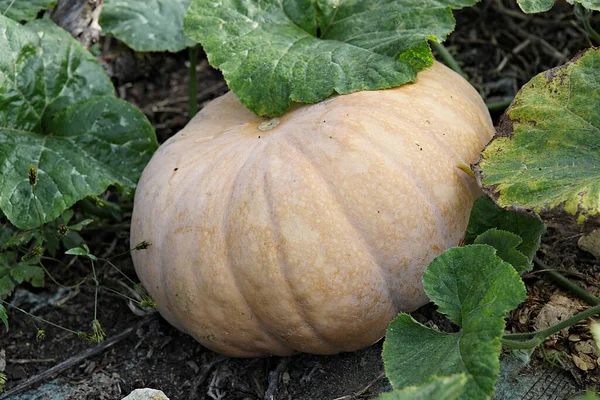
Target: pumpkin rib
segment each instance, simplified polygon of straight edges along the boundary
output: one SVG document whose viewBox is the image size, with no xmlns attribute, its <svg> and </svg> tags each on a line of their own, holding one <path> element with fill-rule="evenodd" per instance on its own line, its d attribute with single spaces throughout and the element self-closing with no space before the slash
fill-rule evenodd
<svg viewBox="0 0 600 400">
<path fill-rule="evenodd" d="M 405 178 L 409 180 L 412 185 L 422 197 L 424 201 L 435 198 L 435 196 L 431 190 L 428 190 L 418 183 L 420 177 L 416 177 L 409 173 L 410 171 L 406 169 L 399 159 L 398 161 L 390 154 L 388 149 L 378 143 L 369 136 L 363 136 L 367 142 L 377 148 L 381 157 L 398 166 L 398 171 L 402 173 Z M 443 213 L 440 205 L 430 201 L 430 206 L 435 209 L 431 212 L 435 216 L 436 232 L 441 239 L 448 237 L 448 227 L 440 227 L 440 223 L 439 218 Z M 442 230 L 444 234 L 439 234 Z"/>
<path fill-rule="evenodd" d="M 326 177 L 326 174 L 312 162 L 303 149 L 295 143 L 291 141 L 292 137 L 284 138 L 284 141 L 295 150 L 296 154 L 304 158 L 307 164 L 311 166 L 313 171 L 315 171 L 320 180 L 332 197 L 336 199 L 340 210 L 339 214 L 343 215 L 351 229 L 355 232 L 356 236 L 361 240 L 372 263 L 374 268 L 379 272 L 388 297 L 388 302 L 396 311 L 400 308 L 395 304 L 395 300 L 387 279 L 381 268 L 379 268 L 379 261 L 374 253 L 373 245 L 369 243 L 368 239 L 361 233 L 356 221 L 349 213 L 347 207 L 343 205 L 342 197 L 340 193 L 334 189 L 335 185 Z M 343 345 L 338 345 L 338 351 L 346 351 Z"/>
<path fill-rule="evenodd" d="M 256 335 L 261 338 L 254 342 L 255 349 L 250 349 L 242 344 L 229 340 L 223 340 L 227 336 L 220 336 L 220 343 L 217 345 L 222 349 L 228 349 L 227 354 L 247 357 L 252 355 L 256 356 L 262 354 L 265 348 L 271 348 L 275 346 L 270 337 L 264 334 L 264 329 L 257 318 L 257 326 L 260 330 L 260 335 Z M 207 176 L 219 176 L 223 167 L 227 165 L 219 146 L 212 146 L 204 152 L 206 157 L 211 158 L 213 161 L 205 165 L 204 169 L 194 171 L 195 176 L 189 177 L 185 180 L 196 182 L 206 182 Z M 229 296 L 234 296 L 240 300 L 241 307 L 250 315 L 254 314 L 245 297 L 241 295 L 237 284 L 235 271 L 227 250 L 230 247 L 224 246 L 225 253 L 224 256 L 227 261 L 223 264 L 231 264 L 229 271 L 229 275 L 234 283 L 235 291 L 229 294 Z M 196 268 L 192 264 L 186 273 L 179 273 L 179 276 L 185 276 L 189 273 L 201 280 L 203 279 L 199 275 L 201 269 Z M 215 345 L 214 342 L 207 342 L 204 335 L 198 335 L 197 330 L 193 329 L 195 338 L 204 345 L 210 348 Z M 188 190 L 180 192 L 176 192 L 176 203 L 182 203 L 189 194 Z M 202 151 L 195 151 L 192 158 L 183 161 L 193 164 L 195 156 L 202 160 Z M 247 141 L 243 141 L 245 142 L 235 145 L 236 151 L 245 152 L 243 149 L 248 148 Z M 248 151 L 255 152 L 261 143 L 257 141 L 255 146 Z M 206 307 L 210 310 L 211 305 L 210 304 L 200 304 L 201 307 Z M 185 286 L 199 287 L 188 281 Z M 234 187 L 237 174 L 233 177 L 231 186 Z M 213 316 L 209 313 L 204 316 L 210 321 Z M 224 327 L 218 327 L 217 330 L 223 332 Z M 248 153 L 247 159 L 244 163 L 253 156 Z M 225 138 L 226 142 L 224 146 L 226 147 L 229 139 Z M 232 190 L 230 195 L 235 196 L 235 194 Z M 172 216 L 171 221 L 176 220 Z M 202 247 L 202 240 L 199 245 Z M 228 230 L 223 230 L 227 234 Z M 205 328 L 200 328 L 202 332 Z"/>
<path fill-rule="evenodd" d="M 163 296 L 167 303 L 165 306 L 171 319 L 176 319 L 176 326 L 185 326 L 178 312 L 179 307 L 174 307 L 172 302 L 176 299 L 171 296 Z M 160 226 L 169 225 L 169 222 L 173 221 L 173 215 L 177 212 L 177 208 L 171 207 L 156 215 L 152 218 L 160 218 Z M 165 288 L 160 291 L 170 293 L 172 292 L 169 282 L 168 275 L 168 270 L 164 268 L 159 268 L 159 280 L 155 283 L 163 288 Z M 158 252 L 161 265 L 166 265 L 170 262 L 169 257 L 170 257 L 169 252 L 164 249 L 168 237 L 162 239 L 154 251 Z M 160 197 L 158 197 L 158 198 L 160 202 Z"/>
<path fill-rule="evenodd" d="M 372 136 L 357 131 L 351 126 L 347 126 L 356 136 L 364 140 L 369 144 L 377 148 L 378 151 L 374 151 L 366 147 L 361 147 L 360 151 L 365 152 L 370 152 L 375 155 L 387 160 L 392 164 L 398 166 L 397 170 L 407 179 L 421 196 L 423 202 L 430 203 L 429 199 L 434 198 L 433 194 L 429 191 L 425 191 L 423 187 L 418 184 L 418 178 L 411 176 L 401 162 L 389 154 L 389 151 L 375 141 Z M 369 254 L 380 272 L 383 280 L 385 282 L 388 295 L 395 310 L 399 311 L 403 309 L 400 305 L 388 283 L 389 278 L 388 273 L 383 270 L 383 263 L 377 258 L 374 244 L 365 235 L 360 233 L 360 229 L 356 222 L 352 221 L 349 215 L 345 212 L 342 212 L 349 222 L 353 229 L 364 242 Z M 442 229 L 439 225 L 438 220 L 443 213 L 438 205 L 434 205 L 437 212 L 433 211 L 431 213 L 436 225 L 435 233 L 437 234 L 441 242 L 447 242 L 448 232 L 446 228 Z M 338 201 L 337 203 L 341 205 L 344 203 L 342 194 L 332 190 L 336 185 L 324 177 L 323 171 L 315 168 L 318 172 L 329 191 Z M 287 142 L 295 141 L 295 148 L 303 146 L 296 137 L 288 137 Z M 314 165 L 305 151 L 299 150 L 304 158 L 312 165 Z M 348 207 L 344 206 L 346 212 Z M 444 235 L 439 233 L 443 231 Z"/>
<path fill-rule="evenodd" d="M 172 296 L 166 296 L 168 304 L 169 316 L 176 319 L 178 326 L 185 325 L 186 315 L 181 315 L 181 307 L 171 307 L 172 301 Z M 204 177 L 215 171 L 219 167 L 219 162 L 214 162 L 207 165 L 200 171 L 196 171 L 197 175 L 192 179 L 196 182 L 202 181 Z M 160 270 L 160 282 L 164 282 L 164 286 L 168 292 L 176 292 L 170 283 L 169 274 L 165 275 L 168 270 L 164 268 Z M 179 210 L 173 207 L 167 207 L 168 211 L 164 211 L 158 214 L 164 217 L 164 221 L 176 221 L 175 213 Z M 225 343 L 221 343 L 221 346 L 237 350 L 241 353 L 250 353 L 247 349 L 234 342 L 229 341 Z M 199 275 L 199 270 L 195 268 L 190 264 L 188 271 L 193 274 L 195 282 L 202 279 Z M 160 250 L 162 265 L 167 265 L 170 256 L 169 252 Z M 190 194 L 186 191 L 175 192 L 175 202 L 179 203 L 181 198 L 184 198 Z M 203 337 L 198 337 L 198 334 L 193 336 L 206 347 L 207 345 Z M 162 242 L 167 241 L 170 235 L 167 235 Z M 161 242 L 161 245 L 165 244 Z"/>
<path fill-rule="evenodd" d="M 229 241 L 231 226 L 230 213 L 225 213 L 222 224 L 226 246 L 224 246 L 227 262 L 227 268 L 229 269 L 234 281 L 234 285 L 247 307 L 250 313 L 255 316 L 263 334 L 282 347 L 287 350 L 294 350 L 277 336 L 272 334 L 265 323 L 258 314 L 254 312 L 247 298 L 243 294 L 242 287 L 240 283 L 234 267 L 234 261 L 231 255 Z M 236 172 L 232 184 L 231 196 L 229 197 L 226 209 L 231 209 L 233 204 L 236 192 L 235 188 L 237 187 L 242 176 L 242 172 L 246 171 L 245 167 L 249 164 L 254 157 L 257 148 L 263 148 L 266 146 L 258 142 L 256 146 L 250 151 L 248 156 L 240 168 Z"/>
<path fill-rule="evenodd" d="M 349 225 L 356 234 L 363 242 L 368 254 L 374 265 L 379 266 L 379 261 L 374 253 L 373 246 L 367 238 L 361 233 L 355 218 L 350 215 L 348 207 L 344 205 L 343 196 L 336 190 L 334 190 L 335 186 L 326 176 L 322 169 L 315 165 L 315 163 L 311 161 L 302 145 L 297 142 L 294 137 L 288 137 L 286 141 L 296 152 L 296 154 L 300 155 L 306 160 L 307 164 L 312 166 L 314 170 L 327 189 L 328 192 L 336 199 L 340 209 L 340 214 L 344 216 Z M 386 278 L 383 274 L 382 268 L 378 268 L 385 286 L 388 297 L 390 301 L 396 310 L 399 309 L 392 294 L 392 291 Z"/>
<path fill-rule="evenodd" d="M 297 300 L 297 297 L 290 284 L 286 270 L 283 266 L 285 264 L 281 252 L 277 252 L 277 260 L 281 274 L 288 290 L 293 300 L 293 306 L 297 314 L 318 340 L 325 344 L 329 347 L 334 348 L 326 337 L 321 334 L 313 325 L 312 321 L 310 321 L 306 313 L 302 308 Z M 273 228 L 272 234 L 276 239 L 281 239 L 282 237 L 280 225 L 275 218 L 275 212 L 273 198 L 274 198 L 271 185 L 265 183 L 263 189 L 265 195 L 269 217 Z"/>
</svg>

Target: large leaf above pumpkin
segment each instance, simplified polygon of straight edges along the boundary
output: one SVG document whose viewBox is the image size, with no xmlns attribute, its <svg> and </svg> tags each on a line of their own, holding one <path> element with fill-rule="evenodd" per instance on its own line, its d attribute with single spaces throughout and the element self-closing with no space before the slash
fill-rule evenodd
<svg viewBox="0 0 600 400">
<path fill-rule="evenodd" d="M 104 32 L 111 34 L 128 45 L 132 49 L 142 52 L 157 51 L 166 51 L 177 52 L 195 44 L 183 34 L 183 18 L 191 0 L 105 0 L 101 16 L 100 23 Z"/>
<path fill-rule="evenodd" d="M 17 21 L 29 21 L 35 19 L 40 11 L 46 10 L 56 4 L 56 0 L 0 0 L 0 14 Z"/>
<path fill-rule="evenodd" d="M 345 94 L 356 91 L 388 88 L 415 81 L 417 73 L 431 65 L 434 60 L 427 41 L 443 41 L 455 26 L 452 9 L 473 5 L 477 0 L 342 0 L 262 0 L 241 2 L 232 0 L 192 0 L 184 25 L 186 35 L 199 42 L 207 53 L 210 63 L 222 71 L 230 88 L 250 110 L 259 115 L 272 116 L 284 113 L 292 101 L 308 103 L 318 102 L 335 93 Z"/>
<path fill-rule="evenodd" d="M 143 167 L 157 146 L 152 127 L 141 112 L 129 104 L 114 97 L 112 84 L 95 58 L 67 33 L 48 20 L 41 20 L 22 26 L 7 18 L 0 16 L 0 123 L 0 208 L 13 224 L 22 229 L 29 229 L 57 218 L 66 209 L 86 196 L 99 194 L 112 184 L 126 192 L 132 191 Z M 28 179 L 28 171 L 31 166 L 38 171 L 38 181 L 34 191 Z"/>
<path fill-rule="evenodd" d="M 590 49 L 567 64 L 536 76 L 522 88 L 503 118 L 498 134 L 484 151 L 474 170 L 483 188 L 501 207 L 533 211 L 542 215 L 554 217 L 565 216 L 581 221 L 590 216 L 598 216 L 600 212 L 600 49 Z"/>
</svg>

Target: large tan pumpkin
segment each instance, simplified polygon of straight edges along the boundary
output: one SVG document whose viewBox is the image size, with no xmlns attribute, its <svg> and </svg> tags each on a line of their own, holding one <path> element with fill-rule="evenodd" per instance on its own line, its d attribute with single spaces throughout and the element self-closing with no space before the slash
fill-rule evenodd
<svg viewBox="0 0 600 400">
<path fill-rule="evenodd" d="M 211 102 L 180 132 L 161 146 L 143 173 L 135 198 L 131 235 L 133 244 L 146 240 L 153 244 L 148 250 L 133 252 L 134 265 L 142 282 L 157 303 L 160 313 L 171 323 L 214 351 L 233 356 L 288 355 L 298 351 L 325 354 L 356 350 L 376 342 L 384 335 L 387 324 L 400 311 L 411 311 L 428 302 L 422 287 L 421 276 L 429 261 L 445 249 L 458 244 L 464 233 L 473 201 L 480 193 L 474 180 L 455 166 L 460 162 L 473 163 L 494 132 L 487 109 L 477 92 L 460 76 L 438 63 L 418 75 L 418 82 L 393 89 L 336 96 L 317 104 L 298 106 L 276 120 L 265 120 L 249 112 L 231 92 Z"/>
</svg>

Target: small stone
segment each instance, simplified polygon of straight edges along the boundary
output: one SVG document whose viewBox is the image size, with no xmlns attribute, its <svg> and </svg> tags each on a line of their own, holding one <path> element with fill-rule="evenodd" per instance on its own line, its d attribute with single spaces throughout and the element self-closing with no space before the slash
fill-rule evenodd
<svg viewBox="0 0 600 400">
<path fill-rule="evenodd" d="M 154 389 L 148 388 L 144 388 L 142 389 L 137 389 L 133 390 L 130 394 L 121 400 L 170 400 L 162 391 Z"/>
<path fill-rule="evenodd" d="M 571 334 L 570 336 L 569 334 L 568 340 L 572 342 L 578 342 L 582 339 L 581 338 L 578 334 Z"/>
<path fill-rule="evenodd" d="M 289 384 L 289 383 L 291 379 L 290 375 L 287 371 L 282 374 L 282 380 L 285 385 Z"/>
</svg>

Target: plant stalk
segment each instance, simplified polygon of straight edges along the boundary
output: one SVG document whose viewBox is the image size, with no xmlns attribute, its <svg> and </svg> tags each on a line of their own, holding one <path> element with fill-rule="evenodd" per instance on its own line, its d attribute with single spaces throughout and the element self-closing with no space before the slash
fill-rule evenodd
<svg viewBox="0 0 600 400">
<path fill-rule="evenodd" d="M 34 315 L 24 310 L 19 307 L 7 302 L 3 300 L 0 300 L 0 303 L 2 303 L 7 306 L 21 312 L 26 315 L 27 315 L 42 322 L 52 326 L 56 328 L 73 334 L 78 335 L 78 332 L 72 330 L 56 324 L 49 321 L 43 318 Z"/>
<path fill-rule="evenodd" d="M 600 34 L 595 30 L 593 28 L 590 23 L 590 19 L 585 19 L 581 22 L 583 22 L 584 28 L 590 37 L 592 39 L 598 44 L 600 44 Z"/>
<path fill-rule="evenodd" d="M 529 348 L 537 346 L 541 343 L 548 337 L 564 329 L 590 317 L 600 313 L 600 304 L 599 304 L 569 318 L 544 330 L 540 331 L 523 334 L 505 334 L 501 340 L 501 342 L 509 347 L 522 348 Z M 530 339 L 524 341 L 514 340 L 524 338 Z"/>
<path fill-rule="evenodd" d="M 91 263 L 93 275 L 93 279 L 95 283 L 95 287 L 94 306 L 94 320 L 97 320 L 97 310 L 98 300 L 99 282 L 97 278 L 95 266 L 93 260 L 91 260 Z"/>
<path fill-rule="evenodd" d="M 445 64 L 450 68 L 466 79 L 468 79 L 466 75 L 462 70 L 452 55 L 445 46 L 441 43 L 435 41 L 431 41 L 430 43 L 432 47 L 440 56 Z"/>
<path fill-rule="evenodd" d="M 189 60 L 190 64 L 189 71 L 189 120 L 191 120 L 196 114 L 198 110 L 197 93 L 197 73 L 196 68 L 198 61 L 198 50 L 197 46 L 193 46 L 189 48 Z"/>
<path fill-rule="evenodd" d="M 519 349 L 531 349 L 537 347 L 540 343 L 541 345 L 542 341 L 536 338 L 524 341 L 518 340 L 506 339 L 502 338 L 501 341 L 502 345 L 503 345 L 510 348 Z"/>
<path fill-rule="evenodd" d="M 600 34 L 591 26 L 590 19 L 593 11 L 587 9 L 577 2 L 574 6 L 574 13 L 577 18 L 581 21 L 588 36 L 597 43 L 600 44 Z"/>
<path fill-rule="evenodd" d="M 556 271 L 552 269 L 537 257 L 534 257 L 534 269 L 543 272 L 553 281 L 560 286 L 569 291 L 589 304 L 595 306 L 600 304 L 600 298 L 593 295 Z"/>
<path fill-rule="evenodd" d="M 579 286 L 556 271 L 553 270 L 537 257 L 534 257 L 534 269 L 543 272 L 553 281 L 585 301 L 593 307 L 555 325 L 545 330 L 536 332 L 509 334 L 505 334 L 502 339 L 502 343 L 508 347 L 519 348 L 532 348 L 542 343 L 544 339 L 555 333 L 580 321 L 596 314 L 600 313 L 600 299 Z"/>
</svg>

